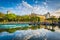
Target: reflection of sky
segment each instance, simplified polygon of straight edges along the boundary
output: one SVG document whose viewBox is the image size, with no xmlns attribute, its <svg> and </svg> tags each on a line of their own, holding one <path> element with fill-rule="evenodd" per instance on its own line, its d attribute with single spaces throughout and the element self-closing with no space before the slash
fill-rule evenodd
<svg viewBox="0 0 60 40">
<path fill-rule="evenodd" d="M 46 38 L 49 40 L 60 40 L 60 33 L 54 32 L 49 31 L 45 29 L 39 29 L 35 30 L 20 30 L 13 33 L 9 33 L 5 32 L 0 33 L 0 40 L 25 40 L 29 39 L 29 40 L 33 39 L 36 40 L 40 40 Z"/>
<path fill-rule="evenodd" d="M 6 13 L 7 10 L 9 10 L 16 14 L 20 15 L 29 14 L 31 13 L 32 9 L 35 11 L 32 11 L 39 14 L 43 14 L 49 11 L 49 12 L 57 10 L 60 10 L 60 0 L 0 0 L 0 12 L 2 12 Z"/>
</svg>

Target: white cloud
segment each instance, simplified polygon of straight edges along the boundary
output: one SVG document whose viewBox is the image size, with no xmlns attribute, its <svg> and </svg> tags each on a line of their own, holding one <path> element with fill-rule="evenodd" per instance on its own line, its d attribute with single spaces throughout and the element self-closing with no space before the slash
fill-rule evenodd
<svg viewBox="0 0 60 40">
<path fill-rule="evenodd" d="M 48 12 L 48 11 L 45 7 L 37 6 L 38 7 L 34 7 L 34 12 L 38 14 L 42 14 L 42 15 Z"/>
<path fill-rule="evenodd" d="M 18 6 L 10 8 L 6 8 L 2 7 L 4 8 L 4 12 L 8 10 L 12 10 L 10 11 L 18 15 L 22 15 L 31 14 L 29 13 L 33 12 L 37 14 L 44 14 L 49 11 L 44 7 L 42 7 L 39 5 L 35 6 L 37 5 L 33 6 L 32 6 L 26 2 L 22 1 L 22 3 L 16 5 Z M 45 3 L 44 3 L 45 5 L 47 4 Z"/>
<path fill-rule="evenodd" d="M 29 9 L 30 8 L 32 12 L 39 14 L 44 14 L 48 12 L 48 10 L 44 7 L 42 7 L 39 5 L 32 6 L 26 2 L 23 1 L 23 5 L 27 8 L 28 8 L 27 12 Z"/>
<path fill-rule="evenodd" d="M 58 9 L 53 12 L 55 13 L 59 13 L 60 15 L 60 9 Z"/>
<path fill-rule="evenodd" d="M 47 3 L 45 2 L 42 3 L 45 5 L 47 5 Z"/>
<path fill-rule="evenodd" d="M 33 7 L 26 2 L 22 1 L 23 6 L 25 6 L 27 8 L 31 8 Z"/>
<path fill-rule="evenodd" d="M 49 8 L 48 7 L 47 1 L 45 2 L 43 2 L 43 3 L 45 7 L 45 8 Z"/>
<path fill-rule="evenodd" d="M 54 16 L 58 18 L 60 17 L 60 9 L 58 9 L 56 10 L 52 12 L 51 12 L 50 16 Z"/>
</svg>

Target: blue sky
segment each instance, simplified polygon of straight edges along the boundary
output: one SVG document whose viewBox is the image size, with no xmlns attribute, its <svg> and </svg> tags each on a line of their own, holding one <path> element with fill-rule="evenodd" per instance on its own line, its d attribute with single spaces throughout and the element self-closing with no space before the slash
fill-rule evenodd
<svg viewBox="0 0 60 40">
<path fill-rule="evenodd" d="M 60 10 L 60 0 L 0 0 L 0 12 L 7 13 L 5 12 L 10 11 L 18 15 L 23 15 L 30 14 L 32 12 L 38 14 L 44 14 L 48 12 L 52 12 L 55 11 Z"/>
</svg>

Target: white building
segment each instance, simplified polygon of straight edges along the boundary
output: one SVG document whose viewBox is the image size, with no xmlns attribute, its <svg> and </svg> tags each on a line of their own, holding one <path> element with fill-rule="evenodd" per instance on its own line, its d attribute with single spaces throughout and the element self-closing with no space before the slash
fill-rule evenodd
<svg viewBox="0 0 60 40">
<path fill-rule="evenodd" d="M 11 11 L 7 11 L 7 14 L 11 14 Z"/>
<path fill-rule="evenodd" d="M 52 12 L 54 13 L 49 13 L 45 14 L 46 18 L 51 18 L 49 17 L 56 16 L 54 17 L 59 18 L 60 16 L 60 12 Z"/>
<path fill-rule="evenodd" d="M 49 12 L 46 14 L 45 15 L 46 18 L 50 18 L 50 14 Z"/>
</svg>

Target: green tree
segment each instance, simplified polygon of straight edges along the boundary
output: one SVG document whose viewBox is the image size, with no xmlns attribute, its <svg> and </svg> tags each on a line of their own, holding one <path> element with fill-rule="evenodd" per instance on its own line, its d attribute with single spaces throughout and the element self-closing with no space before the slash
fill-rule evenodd
<svg viewBox="0 0 60 40">
<path fill-rule="evenodd" d="M 47 20 L 51 20 L 52 28 L 52 30 L 54 30 L 54 26 L 56 26 L 52 24 L 58 20 L 55 16 L 51 16 L 53 17 L 47 19 Z"/>
<path fill-rule="evenodd" d="M 0 13 L 0 22 L 3 21 L 4 21 L 5 16 L 6 15 L 1 12 Z"/>
<path fill-rule="evenodd" d="M 10 14 L 6 14 L 6 19 L 7 17 L 8 21 L 15 21 L 16 19 L 16 15 L 12 13 Z"/>
<path fill-rule="evenodd" d="M 21 21 L 22 17 L 18 15 L 16 17 L 16 21 L 19 22 Z"/>
</svg>

